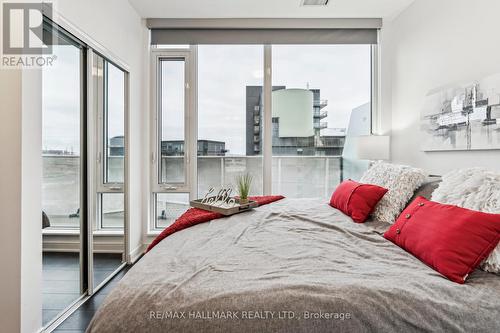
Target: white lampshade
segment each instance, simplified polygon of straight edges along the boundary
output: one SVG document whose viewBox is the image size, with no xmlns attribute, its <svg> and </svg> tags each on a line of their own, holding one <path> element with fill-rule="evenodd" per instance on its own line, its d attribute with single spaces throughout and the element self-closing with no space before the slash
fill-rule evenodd
<svg viewBox="0 0 500 333">
<path fill-rule="evenodd" d="M 365 136 L 361 136 L 357 137 L 357 155 L 358 159 L 367 160 L 388 160 L 390 152 L 390 136 L 374 135 L 369 135 Z"/>
</svg>

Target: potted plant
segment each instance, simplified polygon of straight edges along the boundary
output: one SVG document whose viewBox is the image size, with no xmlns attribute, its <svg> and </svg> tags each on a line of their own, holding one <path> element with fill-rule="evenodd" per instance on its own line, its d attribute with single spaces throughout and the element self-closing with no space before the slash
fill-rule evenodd
<svg viewBox="0 0 500 333">
<path fill-rule="evenodd" d="M 249 203 L 248 196 L 251 187 L 252 177 L 248 172 L 237 177 L 237 184 L 239 195 L 239 201 L 241 205 Z"/>
</svg>

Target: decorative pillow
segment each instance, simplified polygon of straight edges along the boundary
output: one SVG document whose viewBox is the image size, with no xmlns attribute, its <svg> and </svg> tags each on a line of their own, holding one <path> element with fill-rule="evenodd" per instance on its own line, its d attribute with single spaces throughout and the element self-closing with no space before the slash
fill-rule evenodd
<svg viewBox="0 0 500 333">
<path fill-rule="evenodd" d="M 428 176 L 426 180 L 424 182 L 414 193 L 412 197 L 408 202 L 409 203 L 411 202 L 418 197 L 421 196 L 429 200 L 431 199 L 432 195 L 432 193 L 436 190 L 439 185 L 441 181 L 441 177 L 437 176 Z"/>
<path fill-rule="evenodd" d="M 383 162 L 377 162 L 369 169 L 365 173 L 359 182 L 373 184 L 389 189 L 387 193 L 380 201 L 372 214 L 375 219 L 392 224 L 400 213 L 403 210 L 416 189 L 425 181 L 426 175 L 423 170 L 407 166 L 401 165 L 391 164 Z"/>
<path fill-rule="evenodd" d="M 331 206 L 340 210 L 353 219 L 356 223 L 364 223 L 366 220 L 377 204 L 387 191 L 387 189 L 375 185 L 358 183 L 351 180 L 346 180 L 337 187 L 331 198 L 330 203 Z"/>
<path fill-rule="evenodd" d="M 453 170 L 442 177 L 442 181 L 439 186 L 433 193 L 432 200 L 443 203 L 456 205 L 464 208 L 491 213 L 500 214 L 500 173 L 493 172 L 480 168 L 465 168 L 467 169 Z M 483 270 L 494 273 L 500 274 L 500 246 L 499 244 L 486 260 L 480 266 Z"/>
<path fill-rule="evenodd" d="M 417 197 L 401 214 L 396 221 L 383 236 L 407 251 L 451 280 L 460 284 L 464 283 L 469 273 L 473 271 L 491 252 L 497 245 L 500 239 L 500 214 L 492 214 L 475 211 L 455 206 L 442 204 L 428 200 L 422 197 Z"/>
</svg>

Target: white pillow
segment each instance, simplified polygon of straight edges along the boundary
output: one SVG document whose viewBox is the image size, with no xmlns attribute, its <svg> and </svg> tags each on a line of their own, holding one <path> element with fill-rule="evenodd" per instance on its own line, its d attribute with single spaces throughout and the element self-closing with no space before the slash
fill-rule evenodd
<svg viewBox="0 0 500 333">
<path fill-rule="evenodd" d="M 426 178 L 426 174 L 423 170 L 403 165 L 399 165 L 382 162 L 377 162 L 366 171 L 360 180 L 361 183 L 373 184 L 381 186 L 389 190 L 377 205 L 371 216 L 377 220 L 393 224 L 396 219 L 405 207 L 409 200 L 413 195 L 415 190 L 423 183 Z"/>
<path fill-rule="evenodd" d="M 473 210 L 491 213 L 500 214 L 500 174 L 480 168 L 468 168 L 466 169 L 454 170 L 443 176 L 442 181 L 439 186 L 432 194 L 432 200 L 446 204 L 450 204 Z M 481 263 L 480 267 L 486 271 L 500 274 L 500 243 L 487 258 Z"/>
</svg>

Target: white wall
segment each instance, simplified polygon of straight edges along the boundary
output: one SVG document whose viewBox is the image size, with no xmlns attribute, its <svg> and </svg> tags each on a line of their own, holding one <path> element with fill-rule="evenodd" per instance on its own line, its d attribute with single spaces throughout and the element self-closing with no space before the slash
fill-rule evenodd
<svg viewBox="0 0 500 333">
<path fill-rule="evenodd" d="M 148 32 L 145 23 L 127 1 L 117 0 L 60 0 L 56 3 L 55 11 L 78 29 L 82 31 L 128 65 L 130 72 L 130 116 L 129 120 L 130 128 L 129 136 L 130 176 L 129 182 L 130 204 L 130 238 L 129 253 L 138 254 L 142 249 L 142 239 L 144 214 L 143 209 L 144 174 L 148 167 L 144 152 L 148 151 L 148 142 L 146 129 L 148 118 L 148 98 L 146 89 L 148 78 L 148 72 L 144 70 L 145 64 L 149 58 Z"/>
<path fill-rule="evenodd" d="M 41 330 L 42 320 L 41 310 L 42 302 L 41 288 L 42 278 L 41 195 L 41 177 L 42 173 L 41 148 L 42 135 L 41 102 L 42 83 L 40 70 L 24 70 L 0 69 L 0 176 L 0 251 L 2 255 L 0 275 L 0 332 L 35 332 Z M 131 227 L 130 252 L 142 249 L 144 172 L 147 168 L 147 146 L 146 133 L 148 100 L 145 89 L 148 74 L 144 70 L 149 55 L 148 46 L 148 32 L 143 21 L 127 1 L 113 0 L 61 0 L 56 3 L 55 10 L 65 21 L 100 44 L 127 65 L 130 71 L 130 215 Z"/>
<path fill-rule="evenodd" d="M 456 81 L 478 79 L 486 75 L 500 72 L 500 46 L 498 39 L 500 24 L 498 17 L 500 10 L 500 0 L 417 0 L 392 21 L 384 20 L 384 27 L 382 33 L 382 67 L 381 74 L 383 78 L 382 87 L 382 112 L 392 115 L 392 145 L 391 152 L 393 161 L 422 167 L 433 173 L 441 174 L 451 169 L 461 167 L 479 166 L 500 170 L 500 151 L 434 152 L 420 152 L 419 117 L 424 98 L 429 90 Z"/>
</svg>

